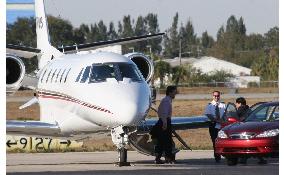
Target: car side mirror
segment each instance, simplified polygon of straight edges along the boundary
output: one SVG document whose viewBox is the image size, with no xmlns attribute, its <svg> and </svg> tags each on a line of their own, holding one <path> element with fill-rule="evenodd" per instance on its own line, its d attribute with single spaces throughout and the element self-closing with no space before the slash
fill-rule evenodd
<svg viewBox="0 0 284 175">
<path fill-rule="evenodd" d="M 237 122 L 239 121 L 235 118 L 233 117 L 228 117 L 228 122 L 232 123 Z"/>
</svg>

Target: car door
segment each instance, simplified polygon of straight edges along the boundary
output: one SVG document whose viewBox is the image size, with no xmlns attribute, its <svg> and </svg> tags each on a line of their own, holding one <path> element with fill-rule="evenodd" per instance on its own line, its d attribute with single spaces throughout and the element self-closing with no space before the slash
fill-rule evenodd
<svg viewBox="0 0 284 175">
<path fill-rule="evenodd" d="M 228 125 L 239 121 L 239 119 L 237 115 L 237 111 L 236 107 L 234 103 L 229 102 L 228 104 L 227 102 L 226 108 L 224 114 L 221 118 L 222 119 L 221 128 L 222 128 Z"/>
</svg>

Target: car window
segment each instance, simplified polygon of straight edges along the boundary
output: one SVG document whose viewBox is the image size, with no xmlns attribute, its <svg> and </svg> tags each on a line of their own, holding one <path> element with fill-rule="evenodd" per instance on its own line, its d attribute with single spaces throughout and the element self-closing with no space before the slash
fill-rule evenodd
<svg viewBox="0 0 284 175">
<path fill-rule="evenodd" d="M 225 121 L 229 120 L 228 119 L 228 117 L 233 117 L 237 119 L 238 119 L 238 117 L 236 111 L 237 110 L 235 105 L 236 104 L 232 103 L 229 102 L 226 107 L 224 115 L 222 116 L 222 120 Z"/>
<path fill-rule="evenodd" d="M 279 106 L 276 106 L 274 110 L 272 111 L 270 117 L 269 115 L 268 121 L 278 121 L 279 119 Z"/>
<path fill-rule="evenodd" d="M 250 105 L 250 110 L 253 111 L 257 108 L 264 103 L 266 102 L 259 102 L 257 103 L 256 103 L 251 106 Z"/>
<path fill-rule="evenodd" d="M 279 119 L 279 109 L 278 105 L 261 105 L 263 106 L 259 106 L 256 110 L 251 113 L 245 121 L 247 122 L 256 121 L 274 121 Z"/>
</svg>

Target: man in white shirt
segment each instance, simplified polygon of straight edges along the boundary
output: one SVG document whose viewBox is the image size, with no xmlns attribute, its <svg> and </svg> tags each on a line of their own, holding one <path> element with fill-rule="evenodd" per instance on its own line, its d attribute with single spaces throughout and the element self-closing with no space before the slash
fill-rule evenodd
<svg viewBox="0 0 284 175">
<path fill-rule="evenodd" d="M 221 118 L 223 115 L 225 111 L 226 106 L 224 103 L 220 102 L 220 91 L 214 91 L 212 94 L 213 99 L 206 107 L 205 112 L 204 114 L 210 119 L 209 130 L 210 136 L 213 144 L 214 152 L 214 157 L 216 162 L 219 163 L 221 159 L 221 156 L 216 154 L 215 151 L 215 139 L 217 138 L 219 130 L 221 129 Z"/>
<path fill-rule="evenodd" d="M 166 96 L 162 99 L 158 108 L 158 115 L 159 119 L 156 125 L 157 125 L 158 129 L 159 129 L 159 133 L 157 137 L 157 144 L 155 150 L 156 155 L 155 164 L 159 164 L 163 163 L 160 158 L 161 158 L 163 152 L 165 152 L 165 159 L 167 163 L 175 163 L 174 156 L 173 154 L 172 156 L 172 141 L 173 143 L 172 136 L 171 118 L 172 116 L 172 101 L 177 93 L 177 87 L 175 86 L 168 86 L 166 92 Z"/>
</svg>

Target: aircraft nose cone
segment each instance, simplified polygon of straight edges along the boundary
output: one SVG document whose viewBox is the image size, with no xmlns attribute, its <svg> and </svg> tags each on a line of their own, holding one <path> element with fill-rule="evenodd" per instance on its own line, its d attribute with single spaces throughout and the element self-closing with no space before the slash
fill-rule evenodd
<svg viewBox="0 0 284 175">
<path fill-rule="evenodd" d="M 117 105 L 116 116 L 117 120 L 120 124 L 121 125 L 127 126 L 128 125 L 132 125 L 137 123 L 143 119 L 146 115 L 148 111 L 150 104 L 149 96 L 148 98 L 143 94 L 137 94 L 139 95 L 126 99 L 122 99 L 118 101 L 117 100 Z"/>
</svg>

